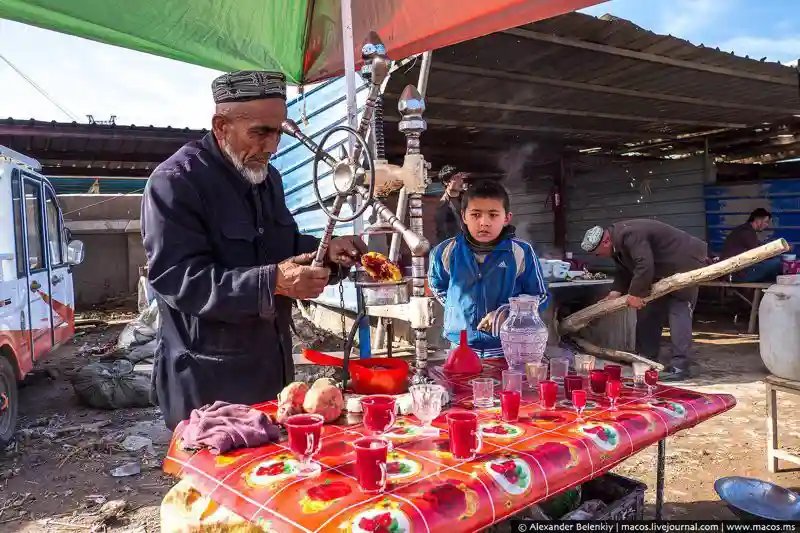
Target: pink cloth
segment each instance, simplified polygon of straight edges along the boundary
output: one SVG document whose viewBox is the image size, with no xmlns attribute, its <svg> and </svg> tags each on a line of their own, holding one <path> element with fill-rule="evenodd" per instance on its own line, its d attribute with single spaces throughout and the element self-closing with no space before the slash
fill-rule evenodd
<svg viewBox="0 0 800 533">
<path fill-rule="evenodd" d="M 209 449 L 212 454 L 221 454 L 235 449 L 261 446 L 279 438 L 280 434 L 278 426 L 264 413 L 245 405 L 217 401 L 213 404 L 192 411 L 189 420 L 182 421 L 179 427 L 184 446 L 189 449 Z"/>
</svg>

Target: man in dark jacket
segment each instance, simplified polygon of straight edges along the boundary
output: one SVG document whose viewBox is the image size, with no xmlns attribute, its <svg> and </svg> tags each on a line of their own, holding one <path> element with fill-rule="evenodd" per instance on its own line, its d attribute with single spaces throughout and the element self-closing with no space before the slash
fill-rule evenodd
<svg viewBox="0 0 800 533">
<path fill-rule="evenodd" d="M 698 290 L 696 286 L 671 293 L 652 301 L 645 306 L 643 298 L 649 295 L 654 282 L 677 273 L 690 271 L 707 265 L 707 246 L 705 242 L 669 225 L 650 219 L 621 221 L 606 228 L 595 227 L 587 231 L 582 244 L 583 250 L 613 259 L 617 268 L 612 289 L 606 299 L 615 299 L 627 293 L 627 305 L 638 310 L 637 325 L 637 350 L 642 356 L 658 361 L 661 332 L 664 320 L 668 315 L 672 348 L 672 362 L 662 378 L 669 380 L 678 380 L 688 377 L 691 356 L 693 311 L 696 303 Z"/>
<path fill-rule="evenodd" d="M 771 213 L 765 209 L 759 208 L 751 213 L 746 223 L 736 227 L 729 233 L 724 242 L 721 259 L 726 259 L 758 247 L 762 245 L 757 234 L 769 228 L 771 221 Z M 744 282 L 759 282 L 774 281 L 781 272 L 782 266 L 780 256 L 762 261 L 744 270 L 734 274 L 734 280 Z"/>
<path fill-rule="evenodd" d="M 266 72 L 238 72 L 218 77 L 212 85 L 216 106 L 211 132 L 201 140 L 187 144 L 154 170 L 147 184 L 142 203 L 142 234 L 149 267 L 148 277 L 157 296 L 161 320 L 153 376 L 153 393 L 170 429 L 189 416 L 192 410 L 219 400 L 235 403 L 252 404 L 275 399 L 280 390 L 294 378 L 290 330 L 291 300 L 318 297 L 330 279 L 330 267 L 316 268 L 309 266 L 319 240 L 301 233 L 286 205 L 280 173 L 267 163 L 278 147 L 281 124 L 286 116 L 284 76 Z M 331 264 L 352 265 L 363 249 L 361 241 L 345 237 L 332 240 L 328 255 Z"/>
<path fill-rule="evenodd" d="M 445 191 L 441 199 L 435 216 L 436 224 L 436 245 L 451 237 L 461 234 L 465 229 L 463 224 L 461 212 L 461 196 L 464 186 L 464 177 L 463 173 L 457 172 L 456 168 L 450 165 L 446 165 L 439 171 L 439 178 L 445 186 Z"/>
</svg>

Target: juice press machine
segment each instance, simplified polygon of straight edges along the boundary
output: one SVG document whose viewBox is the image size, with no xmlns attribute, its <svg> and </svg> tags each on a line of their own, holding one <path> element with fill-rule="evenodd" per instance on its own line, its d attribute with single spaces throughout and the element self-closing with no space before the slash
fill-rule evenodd
<svg viewBox="0 0 800 533">
<path fill-rule="evenodd" d="M 355 221 L 370 208 L 380 221 L 364 231 L 364 235 L 391 234 L 389 260 L 396 263 L 399 257 L 401 239 L 408 247 L 412 256 L 410 279 L 387 282 L 374 281 L 362 270 L 357 271 L 355 282 L 364 299 L 364 310 L 358 315 L 408 321 L 413 331 L 415 359 L 412 383 L 427 382 L 427 329 L 433 325 L 434 298 L 426 295 L 426 257 L 431 246 L 423 235 L 422 197 L 430 182 L 427 172 L 429 167 L 420 151 L 420 138 L 427 126 L 422 115 L 425 109 L 424 99 L 414 85 L 407 85 L 399 97 L 398 108 L 401 118 L 398 129 L 406 137 L 406 151 L 402 166 L 387 163 L 382 152 L 382 135 L 376 135 L 378 154 L 366 141 L 371 128 L 382 129 L 382 112 L 380 99 L 389 77 L 391 64 L 382 41 L 375 32 L 370 32 L 362 47 L 362 75 L 368 83 L 368 94 L 364 110 L 357 130 L 345 125 L 338 125 L 328 130 L 321 138 L 318 144 L 303 133 L 294 121 L 287 119 L 283 124 L 282 131 L 295 138 L 314 153 L 312 185 L 317 202 L 328 220 L 314 260 L 314 265 L 321 266 L 326 255 L 336 224 Z M 337 158 L 326 152 L 326 145 L 333 135 L 342 132 L 353 140 L 350 153 Z M 326 198 L 320 193 L 320 181 L 328 175 L 332 178 L 334 193 L 332 207 L 326 206 Z M 378 199 L 399 190 L 397 215 Z M 355 205 L 350 215 L 342 215 L 342 209 L 349 200 Z M 344 374 L 346 381 L 349 350 L 345 349 Z M 325 173 L 320 173 L 319 162 L 324 162 L 331 170 Z M 408 226 L 404 221 L 407 212 Z"/>
</svg>

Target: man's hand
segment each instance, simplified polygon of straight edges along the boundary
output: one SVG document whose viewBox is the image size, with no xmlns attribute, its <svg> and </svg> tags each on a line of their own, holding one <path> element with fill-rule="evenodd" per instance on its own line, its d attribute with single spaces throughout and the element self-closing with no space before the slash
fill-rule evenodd
<svg viewBox="0 0 800 533">
<path fill-rule="evenodd" d="M 626 302 L 629 307 L 639 310 L 645 306 L 645 303 L 642 298 L 630 295 L 627 295 Z"/>
<path fill-rule="evenodd" d="M 360 237 L 350 236 L 335 237 L 331 240 L 328 251 L 328 257 L 329 261 L 348 268 L 360 262 L 361 255 L 367 252 L 367 247 Z"/>
<path fill-rule="evenodd" d="M 606 300 L 613 300 L 618 298 L 622 296 L 622 293 L 617 291 L 610 291 L 608 295 L 603 299 Z"/>
<path fill-rule="evenodd" d="M 499 311 L 497 310 L 489 312 L 480 322 L 477 327 L 478 330 L 493 335 L 493 326 L 496 318 L 498 319 L 500 326 L 508 317 L 508 312 L 507 308 Z M 498 313 L 501 315 L 498 318 Z"/>
<path fill-rule="evenodd" d="M 308 299 L 318 297 L 323 291 L 328 282 L 330 275 L 330 269 L 323 267 L 315 267 L 309 266 L 313 260 L 315 253 L 309 253 L 287 259 L 277 265 L 275 277 L 275 293 L 284 296 L 297 299 Z"/>
<path fill-rule="evenodd" d="M 481 320 L 477 327 L 477 330 L 480 331 L 491 334 L 492 330 L 492 327 L 496 311 L 491 311 Z"/>
</svg>

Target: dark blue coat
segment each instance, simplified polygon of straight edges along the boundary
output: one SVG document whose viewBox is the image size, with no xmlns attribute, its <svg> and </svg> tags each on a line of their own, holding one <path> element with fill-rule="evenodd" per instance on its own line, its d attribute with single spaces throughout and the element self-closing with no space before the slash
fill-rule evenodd
<svg viewBox="0 0 800 533">
<path fill-rule="evenodd" d="M 280 173 L 272 167 L 266 182 L 254 187 L 223 157 L 212 134 L 208 134 L 200 141 L 187 144 L 153 171 L 145 189 L 142 206 L 142 233 L 149 266 L 149 279 L 158 299 L 161 320 L 153 376 L 153 393 L 170 429 L 189 416 L 191 410 L 217 400 L 247 404 L 273 400 L 294 375 L 290 329 L 291 299 L 274 295 L 276 264 L 295 255 L 316 250 L 318 239 L 301 234 L 286 205 Z"/>
</svg>

